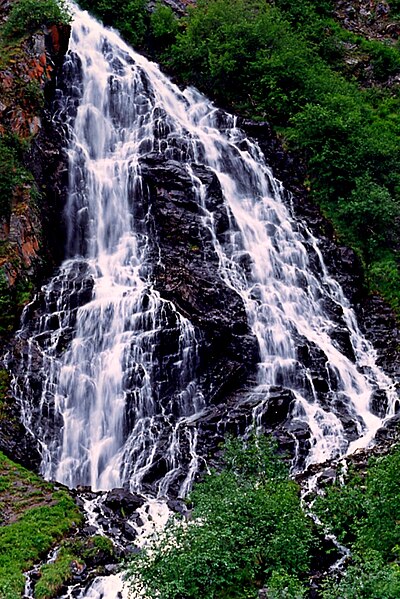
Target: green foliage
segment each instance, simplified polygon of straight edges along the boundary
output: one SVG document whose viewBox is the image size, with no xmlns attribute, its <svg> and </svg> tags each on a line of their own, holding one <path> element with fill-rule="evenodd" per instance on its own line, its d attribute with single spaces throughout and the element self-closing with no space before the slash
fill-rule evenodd
<svg viewBox="0 0 400 599">
<path fill-rule="evenodd" d="M 2 484 L 0 488 L 0 501 L 8 501 L 8 511 L 14 512 L 14 521 L 0 527 L 0 598 L 5 599 L 14 599 L 21 596 L 24 586 L 23 571 L 28 569 L 42 557 L 51 547 L 58 540 L 69 530 L 81 521 L 81 517 L 71 497 L 65 491 L 54 491 L 51 485 L 42 481 L 39 477 L 22 467 L 13 463 L 0 453 L 0 468 Z M 22 488 L 25 497 L 36 507 L 24 508 L 20 494 Z"/>
<path fill-rule="evenodd" d="M 32 175 L 22 166 L 22 147 L 18 139 L 14 136 L 0 136 L 0 219 L 9 217 L 11 209 L 11 202 L 13 193 L 18 186 L 26 184 L 32 180 Z"/>
<path fill-rule="evenodd" d="M 354 245 L 359 245 L 368 264 L 374 261 L 374 257 L 381 247 L 387 245 L 393 235 L 392 226 L 395 219 L 399 214 L 399 206 L 395 202 L 386 188 L 373 182 L 368 174 L 355 180 L 355 188 L 348 199 L 340 199 L 338 206 L 339 215 L 343 222 L 343 229 L 348 231 Z"/>
<path fill-rule="evenodd" d="M 325 583 L 322 595 L 323 599 L 397 599 L 400 595 L 400 569 L 398 564 L 386 564 L 378 553 L 370 550 L 364 558 L 356 557 L 353 562 L 348 568 L 344 576 L 341 580 L 330 580 Z"/>
<path fill-rule="evenodd" d="M 81 0 L 80 4 L 82 8 L 89 10 L 104 21 L 102 22 L 107 26 L 112 26 L 118 29 L 127 41 L 132 45 L 140 48 L 143 44 L 145 36 L 148 30 L 148 19 L 146 9 L 146 0 Z"/>
<path fill-rule="evenodd" d="M 391 9 L 392 15 L 398 17 L 400 16 L 400 0 L 390 0 L 389 5 Z"/>
<path fill-rule="evenodd" d="M 29 105 L 32 109 L 39 111 L 44 108 L 44 92 L 40 84 L 37 80 L 33 79 L 25 85 L 24 94 L 25 98 Z"/>
<path fill-rule="evenodd" d="M 400 311 L 400 272 L 399 272 L 397 256 L 391 251 L 381 252 L 375 259 L 369 269 L 370 285 L 373 288 L 381 290 L 382 293 L 394 308 L 399 315 Z"/>
<path fill-rule="evenodd" d="M 91 538 L 92 546 L 86 550 L 91 551 L 91 555 L 96 554 L 100 551 L 104 552 L 106 554 L 110 557 L 114 555 L 114 546 L 111 540 L 104 536 L 97 535 Z M 88 554 L 84 554 L 86 558 Z"/>
<path fill-rule="evenodd" d="M 64 4 L 61 0 L 19 0 L 13 3 L 8 19 L 2 30 L 3 35 L 7 38 L 12 39 L 20 38 L 28 33 L 33 32 L 44 25 L 50 25 L 56 23 L 68 23 L 70 19 L 68 12 Z"/>
<path fill-rule="evenodd" d="M 0 336 L 9 333 L 12 329 L 14 325 L 17 310 L 14 302 L 13 293 L 9 286 L 7 278 L 3 270 L 0 267 Z"/>
<path fill-rule="evenodd" d="M 9 335 L 14 328 L 23 308 L 31 299 L 33 291 L 33 284 L 28 280 L 21 279 L 16 285 L 10 287 L 8 280 L 3 268 L 0 267 L 0 337 Z"/>
<path fill-rule="evenodd" d="M 150 32 L 152 39 L 152 45 L 155 52 L 162 55 L 163 50 L 169 47 L 175 40 L 179 27 L 178 20 L 170 7 L 163 4 L 158 0 L 158 1 L 153 12 L 150 16 Z"/>
<path fill-rule="evenodd" d="M 240 107 L 250 103 L 257 106 L 261 113 L 268 107 L 273 107 L 276 112 L 276 119 L 281 121 L 287 118 L 288 105 L 292 102 L 297 103 L 301 102 L 301 94 L 294 94 L 305 81 L 304 72 L 307 62 L 308 51 L 304 43 L 299 43 L 291 37 L 289 25 L 278 10 L 259 0 L 234 0 L 230 3 L 225 0 L 202 1 L 191 12 L 185 30 L 177 35 L 177 40 L 171 51 L 171 65 L 187 81 L 193 82 L 210 93 L 224 104 L 228 102 Z"/>
<path fill-rule="evenodd" d="M 386 81 L 390 76 L 398 74 L 400 70 L 400 54 L 398 48 L 384 42 L 368 41 L 362 40 L 361 48 L 367 51 L 370 57 L 370 61 L 374 72 L 374 76 L 380 81 Z"/>
<path fill-rule="evenodd" d="M 338 581 L 328 580 L 323 596 L 328 599 L 341 597 L 354 598 L 394 599 L 400 596 L 400 569 L 398 562 L 400 555 L 400 522 L 398 518 L 400 511 L 400 482 L 398 476 L 400 464 L 400 449 L 396 448 L 391 454 L 377 459 L 370 460 L 368 471 L 364 477 L 351 472 L 345 486 L 335 485 L 328 489 L 325 497 L 319 497 L 315 505 L 318 515 L 327 527 L 343 542 L 351 546 L 353 553 L 353 560 L 342 580 Z"/>
<path fill-rule="evenodd" d="M 3 369 L 0 369 L 0 402 L 3 400 L 7 393 L 9 389 L 10 385 L 10 376 L 7 370 Z"/>
<path fill-rule="evenodd" d="M 168 37 L 174 41 L 178 28 L 178 21 L 172 10 L 169 6 L 163 5 L 159 0 L 150 18 L 151 31 L 154 37 L 158 39 Z"/>
<path fill-rule="evenodd" d="M 304 589 L 301 578 L 309 569 L 312 538 L 311 523 L 301 510 L 297 485 L 288 479 L 286 468 L 276 456 L 270 441 L 264 438 L 253 438 L 246 445 L 239 441 L 228 441 L 225 453 L 225 469 L 220 473 L 213 472 L 197 485 L 190 498 L 193 503 L 193 518 L 188 524 L 174 517 L 159 541 L 134 558 L 129 565 L 129 576 L 133 585 L 144 586 L 147 596 L 168 599 L 203 597 L 201 599 L 257 597 L 257 587 L 264 585 L 270 587 L 277 597 L 302 597 Z"/>
</svg>

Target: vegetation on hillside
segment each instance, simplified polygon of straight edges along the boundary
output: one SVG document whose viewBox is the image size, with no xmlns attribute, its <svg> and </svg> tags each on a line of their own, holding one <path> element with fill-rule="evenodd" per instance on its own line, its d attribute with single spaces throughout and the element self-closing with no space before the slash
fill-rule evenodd
<svg viewBox="0 0 400 599">
<path fill-rule="evenodd" d="M 333 533 L 339 541 L 351 550 L 345 570 L 334 571 L 321 577 L 315 558 L 327 553 L 327 548 L 321 544 L 321 527 L 317 528 L 305 514 L 299 498 L 299 488 L 288 477 L 287 468 L 276 454 L 274 445 L 268 438 L 258 437 L 245 442 L 229 440 L 225 447 L 224 469 L 220 473 L 212 472 L 196 485 L 189 499 L 192 510 L 189 521 L 174 517 L 162 536 L 140 554 L 133 556 L 128 567 L 128 578 L 135 590 L 142 589 L 147 597 L 169 599 L 256 599 L 263 588 L 268 598 L 287 598 L 298 599 L 309 596 L 311 581 L 316 574 L 322 599 L 397 599 L 400 595 L 400 524 L 398 518 L 400 507 L 400 485 L 397 474 L 400 466 L 400 448 L 395 448 L 389 455 L 371 459 L 367 469 L 348 473 L 343 484 L 338 482 L 327 488 L 325 494 L 317 497 L 312 509 L 318 516 L 324 531 Z M 331 564 L 339 557 L 333 553 Z"/>
<path fill-rule="evenodd" d="M 221 473 L 213 472 L 197 485 L 190 498 L 194 508 L 189 523 L 174 517 L 159 541 L 134 557 L 129 566 L 130 581 L 135 588 L 143 588 L 148 598 L 179 599 L 206 599 L 227 598 L 245 599 L 258 596 L 258 588 L 268 587 L 270 598 L 303 597 L 306 589 L 304 582 L 309 571 L 313 541 L 312 523 L 301 509 L 298 486 L 289 479 L 286 467 L 277 456 L 269 439 L 260 436 L 246 443 L 230 440 L 225 447 L 225 468 Z"/>
<path fill-rule="evenodd" d="M 83 0 L 82 5 L 92 9 L 107 22 L 119 27 L 128 40 L 155 53 L 157 58 L 185 84 L 194 84 L 228 109 L 251 117 L 270 121 L 279 133 L 285 146 L 300 155 L 307 165 L 308 173 L 305 183 L 325 214 L 333 223 L 340 241 L 353 247 L 362 259 L 369 289 L 382 293 L 396 311 L 400 313 L 400 282 L 398 252 L 400 237 L 398 232 L 400 181 L 400 86 L 387 84 L 400 70 L 400 45 L 390 40 L 368 40 L 345 29 L 333 17 L 333 0 L 207 0 L 198 0 L 195 7 L 190 7 L 188 17 L 178 21 L 170 9 L 159 3 L 152 17 L 143 17 L 143 0 L 135 0 L 140 6 L 139 17 L 133 17 L 121 0 L 112 1 L 118 23 L 105 9 L 109 2 Z M 353 54 L 362 55 L 369 66 L 367 81 L 364 72 L 354 73 L 345 59 L 350 45 Z M 397 15 L 398 3 L 392 1 L 393 16 Z M 129 32 L 129 28 L 136 30 L 133 36 Z"/>
<path fill-rule="evenodd" d="M 0 452 L 0 599 L 15 599 L 22 595 L 25 582 L 23 573 L 40 560 L 56 541 L 81 522 L 82 517 L 72 499 L 66 491 L 58 490 L 21 466 L 14 464 Z"/>
<path fill-rule="evenodd" d="M 336 484 L 328 489 L 325 496 L 318 498 L 314 508 L 327 529 L 335 534 L 339 540 L 351 549 L 351 561 L 344 576 L 337 580 L 326 580 L 323 599 L 397 599 L 400 595 L 400 522 L 398 516 L 400 512 L 400 483 L 398 475 L 400 464 L 400 450 L 397 446 L 389 455 L 371 459 L 366 473 L 353 471 L 347 476 L 345 485 Z"/>
<path fill-rule="evenodd" d="M 2 29 L 2 36 L 7 40 L 14 41 L 34 32 L 41 27 L 57 23 L 67 23 L 71 20 L 63 0 L 14 0 L 11 7 L 8 17 Z"/>
</svg>

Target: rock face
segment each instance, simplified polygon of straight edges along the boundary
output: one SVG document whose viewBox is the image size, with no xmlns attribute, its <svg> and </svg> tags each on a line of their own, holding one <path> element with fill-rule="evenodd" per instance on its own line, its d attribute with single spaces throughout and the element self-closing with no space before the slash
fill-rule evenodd
<svg viewBox="0 0 400 599">
<path fill-rule="evenodd" d="M 50 118 L 50 108 L 54 95 L 56 78 L 68 45 L 69 27 L 53 25 L 26 38 L 11 50 L 12 59 L 0 72 L 0 133 L 16 135 L 19 140 L 29 140 L 29 147 L 24 156 L 24 165 L 33 175 L 34 181 L 27 181 L 15 189 L 11 202 L 11 212 L 8 218 L 3 218 L 0 229 L 0 241 L 4 249 L 0 263 L 11 287 L 22 278 L 35 278 L 44 259 L 49 264 L 50 257 L 59 253 L 59 233 L 56 226 L 60 221 L 60 188 L 65 182 L 65 166 L 61 148 L 61 135 Z M 37 201 L 38 189 L 41 195 Z"/>
<path fill-rule="evenodd" d="M 70 27 L 53 25 L 42 29 L 9 46 L 9 60 L 3 61 L 0 71 L 0 135 L 14 136 L 25 149 L 22 156 L 23 167 L 29 175 L 15 188 L 10 201 L 10 213 L 2 217 L 0 223 L 0 243 L 1 249 L 0 268 L 12 302 L 19 302 L 11 307 L 17 319 L 27 295 L 26 290 L 32 290 L 58 261 L 62 251 L 62 198 L 67 181 L 65 159 L 62 149 L 62 134 L 52 120 L 51 108 L 54 98 L 57 77 L 68 45 Z M 14 458 L 30 465 L 37 463 L 38 456 L 19 424 L 19 409 L 8 396 L 6 401 L 7 419 L 0 419 L 0 448 Z M 6 21 L 11 2 L 3 0 L 0 4 L 0 22 Z"/>
<path fill-rule="evenodd" d="M 204 226 L 198 200 L 194 195 L 193 186 L 184 164 L 170 160 L 164 160 L 161 155 L 151 155 L 140 161 L 144 183 L 148 188 L 148 206 L 144 208 L 150 216 L 150 238 L 153 244 L 153 267 L 152 277 L 156 288 L 164 298 L 172 301 L 183 315 L 187 316 L 197 329 L 200 342 L 199 377 L 203 385 L 203 392 L 210 402 L 218 402 L 248 377 L 258 361 L 258 349 L 256 339 L 250 332 L 243 303 L 238 294 L 222 281 L 218 268 L 219 262 L 212 243 L 210 231 Z M 212 211 L 218 224 L 218 235 L 224 235 L 229 223 L 218 180 L 214 173 L 201 165 L 193 165 L 194 173 L 206 187 L 207 209 Z"/>
<path fill-rule="evenodd" d="M 192 6 L 196 4 L 196 0 L 164 0 L 163 3 L 172 9 L 175 14 L 180 17 L 186 15 L 188 7 Z M 156 5 L 156 0 L 150 0 L 147 4 L 148 8 L 152 13 Z"/>
</svg>

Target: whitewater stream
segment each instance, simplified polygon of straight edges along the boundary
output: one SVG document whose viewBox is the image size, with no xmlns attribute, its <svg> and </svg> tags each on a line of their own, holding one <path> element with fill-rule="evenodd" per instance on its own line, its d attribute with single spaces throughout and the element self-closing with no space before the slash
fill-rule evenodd
<svg viewBox="0 0 400 599">
<path fill-rule="evenodd" d="M 152 152 L 184 165 L 200 208 L 203 225 L 212 241 L 222 282 L 241 297 L 252 332 L 257 338 L 260 357 L 256 383 L 242 402 L 252 405 L 252 397 L 261 397 L 253 409 L 252 421 L 259 427 L 273 386 L 289 389 L 295 399 L 289 418 L 305 425 L 310 432 L 309 452 L 302 467 L 344 455 L 370 443 L 383 420 L 370 410 L 371 395 L 377 388 L 387 394 L 386 416 L 391 416 L 397 396 L 391 381 L 376 365 L 375 351 L 359 331 L 355 316 L 338 283 L 328 274 L 316 241 L 304 225 L 297 224 L 283 198 L 282 185 L 274 178 L 259 147 L 238 128 L 234 118 L 225 114 L 224 128 L 217 128 L 222 116 L 212 103 L 194 89 L 180 91 L 156 66 L 127 46 L 118 36 L 75 7 L 70 46 L 64 69 L 69 95 L 63 99 L 68 129 L 69 191 L 66 206 L 67 235 L 66 258 L 56 274 L 41 291 L 41 313 L 34 319 L 32 307 L 25 310 L 20 335 L 30 346 L 13 388 L 21 405 L 24 424 L 39 442 L 44 477 L 75 487 L 82 484 L 101 491 L 124 486 L 139 493 L 156 456 L 162 450 L 167 466 L 157 482 L 157 496 L 166 497 L 172 485 L 178 485 L 178 496 L 186 496 L 203 457 L 199 454 L 196 424 L 209 409 L 197 375 L 200 339 L 192 322 L 173 302 L 162 297 L 152 284 L 149 231 L 146 227 L 146 215 L 137 210 L 146 193 L 139 160 Z M 157 353 L 160 333 L 172 320 L 179 331 L 179 342 L 173 354 L 174 388 L 169 405 L 157 401 L 157 377 L 164 376 Z M 218 234 L 213 212 L 207 208 L 205 185 L 196 174 L 192 164 L 202 164 L 218 177 L 231 226 L 223 236 Z M 299 340 L 304 340 L 322 355 L 329 385 L 323 392 L 330 402 L 320 402 L 321 393 L 298 352 Z M 95 582 L 88 590 L 72 596 L 115 599 L 123 592 L 116 577 Z M 346 356 L 335 341 L 336 324 L 325 309 L 327 300 L 339 310 L 352 346 L 352 356 Z M 349 439 L 343 420 L 343 410 L 357 432 Z M 318 271 L 310 267 L 309 249 L 318 257 Z M 39 353 L 40 371 L 35 370 Z"/>
</svg>

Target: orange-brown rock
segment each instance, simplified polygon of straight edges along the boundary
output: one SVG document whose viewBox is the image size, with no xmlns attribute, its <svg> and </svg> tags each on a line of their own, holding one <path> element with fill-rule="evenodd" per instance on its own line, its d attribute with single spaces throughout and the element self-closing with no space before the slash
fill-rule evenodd
<svg viewBox="0 0 400 599">
<path fill-rule="evenodd" d="M 10 199 L 11 209 L 10 214 L 0 220 L 0 268 L 5 275 L 11 288 L 21 280 L 35 279 L 44 259 L 44 255 L 50 253 L 47 243 L 46 220 L 46 211 L 51 212 L 47 205 L 49 200 L 44 197 L 38 202 L 38 188 L 46 194 L 46 169 L 57 170 L 57 164 L 52 168 L 51 161 L 57 163 L 60 154 L 52 148 L 49 150 L 50 158 L 45 157 L 47 144 L 53 144 L 51 138 L 47 143 L 48 131 L 44 133 L 43 128 L 49 127 L 43 109 L 47 101 L 47 110 L 50 106 L 51 95 L 55 87 L 55 76 L 62 63 L 68 44 L 70 27 L 53 25 L 49 28 L 44 27 L 19 41 L 9 42 L 0 64 L 0 135 L 13 135 L 28 142 L 30 147 L 24 158 L 25 168 L 33 174 L 32 179 L 28 178 L 15 188 Z M 13 0 L 0 0 L 0 24 L 5 21 Z"/>
</svg>

